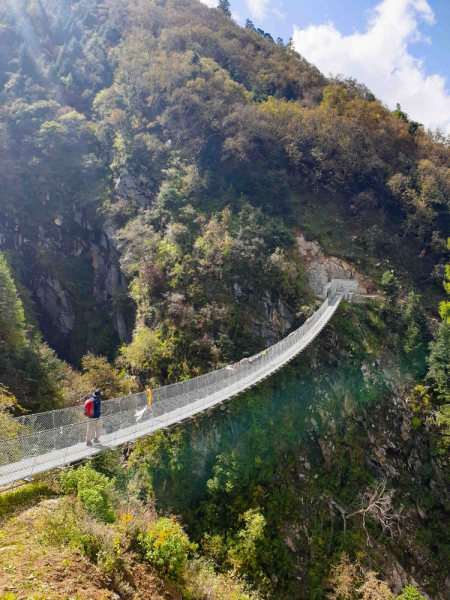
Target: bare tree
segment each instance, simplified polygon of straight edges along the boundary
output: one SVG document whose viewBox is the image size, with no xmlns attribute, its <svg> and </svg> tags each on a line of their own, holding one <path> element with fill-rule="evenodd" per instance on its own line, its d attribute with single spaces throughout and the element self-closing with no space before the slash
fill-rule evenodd
<svg viewBox="0 0 450 600">
<path fill-rule="evenodd" d="M 366 525 L 366 517 L 368 516 L 382 527 L 383 531 L 387 533 L 392 537 L 401 537 L 402 533 L 401 524 L 404 518 L 402 514 L 402 510 L 395 510 L 393 506 L 393 490 L 387 490 L 387 482 L 383 479 L 377 486 L 358 495 L 358 509 L 351 512 L 349 512 L 328 496 L 323 495 L 328 501 L 332 517 L 334 517 L 334 508 L 336 508 L 340 513 L 344 523 L 344 533 L 346 532 L 347 520 L 359 515 L 362 519 L 362 524 L 367 536 L 367 544 L 371 546 L 370 539 Z"/>
</svg>

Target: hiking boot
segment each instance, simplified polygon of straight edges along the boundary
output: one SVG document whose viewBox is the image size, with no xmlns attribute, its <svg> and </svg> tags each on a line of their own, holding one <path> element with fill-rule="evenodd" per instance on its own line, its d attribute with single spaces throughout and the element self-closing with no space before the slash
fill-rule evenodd
<svg viewBox="0 0 450 600">
<path fill-rule="evenodd" d="M 93 446 L 93 443 L 91 441 L 87 441 L 86 444 L 86 446 Z"/>
<path fill-rule="evenodd" d="M 93 442 L 95 443 L 93 444 L 100 444 L 100 440 L 98 438 L 94 438 Z"/>
</svg>

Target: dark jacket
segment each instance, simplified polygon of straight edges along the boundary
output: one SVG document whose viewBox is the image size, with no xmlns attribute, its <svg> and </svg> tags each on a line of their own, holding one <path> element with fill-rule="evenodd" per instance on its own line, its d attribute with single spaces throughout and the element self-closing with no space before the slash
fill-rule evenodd
<svg viewBox="0 0 450 600">
<path fill-rule="evenodd" d="M 93 396 L 95 397 L 91 398 L 93 399 L 93 406 L 94 410 L 93 414 L 91 418 L 100 418 L 101 414 L 101 399 L 98 397 Z"/>
</svg>

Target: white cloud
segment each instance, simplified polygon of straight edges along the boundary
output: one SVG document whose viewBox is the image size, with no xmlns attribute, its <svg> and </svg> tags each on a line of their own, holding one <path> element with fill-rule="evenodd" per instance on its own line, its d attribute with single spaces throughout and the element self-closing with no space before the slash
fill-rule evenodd
<svg viewBox="0 0 450 600">
<path fill-rule="evenodd" d="M 268 6 L 271 0 L 246 0 L 246 3 L 252 17 L 258 19 L 264 19 L 266 15 Z"/>
<path fill-rule="evenodd" d="M 248 12 L 250 17 L 254 19 L 263 20 L 266 18 L 268 12 L 275 14 L 276 17 L 280 18 L 285 18 L 286 15 L 279 9 L 275 7 L 270 8 L 271 0 L 245 0 L 245 7 Z M 218 6 L 218 0 L 200 0 L 209 7 L 214 8 Z M 241 19 L 238 13 L 233 13 L 233 17 L 241 23 Z M 282 1 L 279 6 L 282 6 Z"/>
<path fill-rule="evenodd" d="M 251 17 L 256 18 L 262 19 L 266 16 L 267 8 L 271 0 L 246 0 L 246 5 Z M 218 0 L 200 0 L 210 8 L 214 8 L 218 6 Z M 233 13 L 233 17 L 240 21 L 239 13 Z"/>
<path fill-rule="evenodd" d="M 417 40 L 428 41 L 420 31 L 421 24 L 432 25 L 435 20 L 434 13 L 426 0 L 384 0 L 374 8 L 365 33 L 357 32 L 344 37 L 331 22 L 316 26 L 312 25 L 302 30 L 295 26 L 293 37 L 296 50 L 326 74 L 341 74 L 353 77 L 364 83 L 383 101 L 393 110 L 398 101 L 411 118 L 433 128 L 440 127 L 446 129 L 450 134 L 450 96 L 446 89 L 446 79 L 437 74 L 426 75 L 423 61 L 414 58 L 408 51 L 408 45 Z"/>
<path fill-rule="evenodd" d="M 242 26 L 244 25 L 245 21 L 241 16 L 240 14 L 234 11 L 232 11 L 232 19 Z"/>
<path fill-rule="evenodd" d="M 275 7 L 274 6 L 271 10 L 272 12 L 278 19 L 283 20 L 286 18 L 286 13 L 282 12 L 283 11 Z M 282 3 L 279 5 L 282 6 Z"/>
</svg>

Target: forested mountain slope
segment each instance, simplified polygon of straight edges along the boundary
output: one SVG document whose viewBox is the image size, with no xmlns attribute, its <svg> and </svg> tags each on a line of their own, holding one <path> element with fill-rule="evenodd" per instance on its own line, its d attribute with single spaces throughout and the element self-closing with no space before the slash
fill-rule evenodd
<svg viewBox="0 0 450 600">
<path fill-rule="evenodd" d="M 198 2 L 119 2 L 5 2 L 2 7 L 1 102 L 2 250 L 7 251 L 18 279 L 29 290 L 44 337 L 65 358 L 77 363 L 87 350 L 113 357 L 120 341 L 129 341 L 134 324 L 133 307 L 124 300 L 127 276 L 137 306 L 140 347 L 147 342 L 140 326 L 179 328 L 180 312 L 185 313 L 184 333 L 198 339 L 198 327 L 202 331 L 204 362 L 226 358 L 226 350 L 218 346 L 221 327 L 235 344 L 249 344 L 248 302 L 236 313 L 234 289 L 263 291 L 283 297 L 292 307 L 303 299 L 293 253 L 295 228 L 307 228 L 312 219 L 324 239 L 339 227 L 340 253 L 359 258 L 390 255 L 391 260 L 407 266 L 409 279 L 430 285 L 434 267 L 442 261 L 448 224 L 448 146 L 415 125 L 400 111 L 390 114 L 365 87 L 352 81 L 330 82 L 292 50 L 235 24 L 219 10 L 210 10 Z M 306 215 L 330 202 L 341 208 L 337 220 Z M 122 272 L 118 270 L 117 242 L 122 256 Z M 188 324 L 190 308 L 194 307 L 195 323 Z M 208 289 L 211 277 L 217 289 Z"/>
<path fill-rule="evenodd" d="M 210 9 L 196 0 L 0 0 L 0 382 L 10 390 L 2 395 L 0 417 L 17 401 L 27 409 L 35 411 L 76 403 L 93 387 L 103 387 L 109 397 L 192 377 L 254 353 L 285 335 L 310 315 L 316 302 L 307 280 L 312 261 L 326 262 L 328 273 L 357 274 L 373 292 L 383 288 L 387 301 L 366 307 L 343 306 L 332 328 L 293 367 L 209 417 L 153 438 L 95 467 L 120 484 L 116 493 L 180 514 L 201 551 L 224 571 L 234 569 L 273 598 L 321 598 L 332 589 L 331 566 L 339 563 L 354 586 L 348 598 L 362 598 L 364 578 L 353 563 L 382 574 L 397 594 L 409 582 L 433 598 L 448 598 L 449 547 L 447 442 L 450 392 L 450 332 L 448 303 L 441 306 L 442 323 L 437 322 L 448 258 L 450 187 L 450 151 L 447 138 L 410 120 L 400 107 L 391 113 L 361 82 L 328 79 L 287 45 L 236 24 L 224 10 Z M 370 491 L 385 481 L 397 526 L 407 514 L 407 525 L 394 533 L 372 510 L 365 527 L 359 516 Z M 350 553 L 351 566 L 338 562 L 342 550 Z"/>
</svg>

